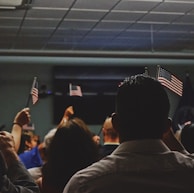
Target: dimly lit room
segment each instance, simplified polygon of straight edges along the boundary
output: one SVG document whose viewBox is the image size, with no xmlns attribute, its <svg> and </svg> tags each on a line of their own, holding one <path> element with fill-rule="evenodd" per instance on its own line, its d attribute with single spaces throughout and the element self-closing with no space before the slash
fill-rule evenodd
<svg viewBox="0 0 194 193">
<path fill-rule="evenodd" d="M 30 121 L 26 126 L 26 130 L 32 130 L 39 138 L 39 143 L 44 142 L 45 136 L 51 130 L 59 127 L 69 106 L 73 107 L 73 117 L 78 117 L 84 121 L 93 135 L 98 136 L 100 145 L 103 145 L 103 124 L 106 118 L 117 112 L 116 103 L 117 92 L 124 78 L 140 74 L 159 80 L 167 94 L 170 106 L 168 115 L 172 122 L 172 129 L 174 133 L 181 130 L 188 123 L 194 123 L 194 22 L 194 0 L 188 0 L 58 0 L 0 0 L 0 97 L 1 101 L 0 116 L 0 130 L 11 132 L 16 118 L 17 113 L 24 108 L 29 108 Z M 79 193 L 75 190 L 70 188 L 68 193 Z M 37 92 L 34 96 L 32 90 L 36 85 Z M 126 192 L 117 190 L 115 185 L 115 192 Z M 101 192 L 100 188 L 92 191 Z M 194 189 L 183 192 L 191 193 Z M 120 184 L 127 182 L 118 180 Z M 76 94 L 71 92 L 74 87 Z M 135 180 L 139 177 L 135 174 Z M 132 184 L 132 190 L 136 186 Z M 84 193 L 92 193 L 88 190 Z M 177 188 L 177 192 L 182 192 Z"/>
</svg>

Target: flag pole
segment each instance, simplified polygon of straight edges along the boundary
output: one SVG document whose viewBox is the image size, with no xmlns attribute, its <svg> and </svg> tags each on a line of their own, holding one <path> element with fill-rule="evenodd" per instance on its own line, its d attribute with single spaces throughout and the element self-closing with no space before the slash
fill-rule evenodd
<svg viewBox="0 0 194 193">
<path fill-rule="evenodd" d="M 30 100 L 31 98 L 31 94 L 32 90 L 36 83 L 37 79 L 37 77 L 34 77 L 31 89 L 29 94 L 28 97 L 26 104 L 25 108 L 26 107 L 29 107 Z"/>
<path fill-rule="evenodd" d="M 73 83 L 69 83 L 69 96 L 71 96 L 72 84 Z"/>
<path fill-rule="evenodd" d="M 157 65 L 157 68 L 156 79 L 158 79 L 160 66 L 161 65 Z"/>
</svg>

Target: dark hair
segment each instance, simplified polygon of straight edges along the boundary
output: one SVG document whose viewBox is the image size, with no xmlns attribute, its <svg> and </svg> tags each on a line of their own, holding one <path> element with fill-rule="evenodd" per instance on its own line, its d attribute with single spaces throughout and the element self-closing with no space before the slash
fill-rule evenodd
<svg viewBox="0 0 194 193">
<path fill-rule="evenodd" d="M 60 128 L 58 128 L 54 136 L 48 149 L 48 159 L 47 163 L 43 166 L 43 182 L 46 181 L 46 183 L 62 191 L 64 187 L 72 175 L 79 170 L 84 168 L 97 161 L 98 157 L 98 149 L 96 145 L 92 139 L 92 135 L 90 131 L 85 122 L 80 119 L 75 117 L 69 120 L 65 125 Z"/>
<path fill-rule="evenodd" d="M 181 131 L 181 137 L 180 135 L 181 142 L 185 148 L 189 153 L 194 153 L 194 124 L 187 124 L 189 125 L 185 125 Z"/>
<path fill-rule="evenodd" d="M 27 130 L 23 130 L 21 135 L 20 146 L 19 147 L 18 154 L 20 154 L 27 150 L 28 150 L 28 145 L 27 147 L 26 142 L 29 142 L 30 143 L 32 139 L 32 138 L 34 135 L 35 134 L 31 131 Z"/>
<path fill-rule="evenodd" d="M 119 132 L 120 136 L 123 140 L 136 139 L 157 138 L 161 138 L 164 131 L 168 116 L 170 106 L 168 97 L 166 92 L 160 82 L 153 78 L 139 74 L 125 79 L 121 84 L 118 89 L 116 100 L 116 112 L 118 115 L 120 122 L 120 127 Z"/>
</svg>

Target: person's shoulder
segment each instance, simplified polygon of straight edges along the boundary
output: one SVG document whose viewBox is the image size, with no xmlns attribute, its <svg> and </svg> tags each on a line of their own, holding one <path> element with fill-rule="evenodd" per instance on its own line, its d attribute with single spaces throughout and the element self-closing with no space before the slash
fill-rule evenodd
<svg viewBox="0 0 194 193">
<path fill-rule="evenodd" d="M 187 153 L 189 154 L 183 154 L 183 156 L 190 160 L 192 162 L 194 162 L 194 153 L 189 153 L 191 154 Z"/>
<path fill-rule="evenodd" d="M 75 173 L 68 182 L 64 189 L 63 193 L 74 192 L 74 193 L 83 192 L 90 192 L 90 187 L 88 187 L 88 184 L 90 184 L 98 182 L 104 176 L 111 175 L 112 170 L 109 168 L 111 167 L 108 160 L 105 158 L 101 160 L 100 160 L 85 168 Z M 112 166 L 113 169 L 116 167 Z"/>
<path fill-rule="evenodd" d="M 76 178 L 82 181 L 82 180 L 87 179 L 87 180 L 98 179 L 96 178 L 100 177 L 106 173 L 107 174 L 113 171 L 114 167 L 114 162 L 113 162 L 111 157 L 109 156 L 108 156 L 104 158 L 83 169 L 78 171 L 74 176 L 74 178 Z"/>
<path fill-rule="evenodd" d="M 179 152 L 175 151 L 171 151 L 173 152 L 176 159 L 177 163 L 185 168 L 193 169 L 194 171 L 194 154 L 184 153 Z"/>
</svg>

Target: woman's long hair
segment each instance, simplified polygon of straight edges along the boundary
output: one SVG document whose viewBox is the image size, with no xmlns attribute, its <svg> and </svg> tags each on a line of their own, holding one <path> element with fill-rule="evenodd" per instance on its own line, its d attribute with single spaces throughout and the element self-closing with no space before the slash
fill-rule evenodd
<svg viewBox="0 0 194 193">
<path fill-rule="evenodd" d="M 82 169 L 88 166 L 98 160 L 98 150 L 97 146 L 92 139 L 92 134 L 87 126 L 84 121 L 78 118 L 73 118 L 68 121 L 65 125 L 60 128 L 58 128 L 48 150 L 48 159 L 47 163 L 43 166 L 43 185 L 44 187 L 44 182 L 57 188 L 63 190 L 64 187 L 73 174 Z"/>
</svg>

